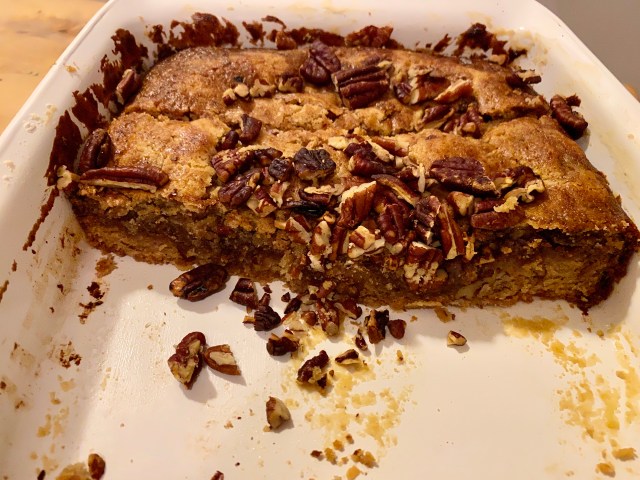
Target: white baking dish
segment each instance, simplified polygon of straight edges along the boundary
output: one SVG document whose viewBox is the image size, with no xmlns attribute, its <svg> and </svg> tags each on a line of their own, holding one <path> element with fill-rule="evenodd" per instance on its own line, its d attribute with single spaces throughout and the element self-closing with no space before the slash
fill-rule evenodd
<svg viewBox="0 0 640 480">
<path fill-rule="evenodd" d="M 640 171 L 640 105 L 557 18 L 533 1 L 357 1 L 345 6 L 333 1 L 247 2 L 222 3 L 194 0 L 186 4 L 168 0 L 112 1 L 105 5 L 68 48 L 0 138 L 0 287 L 6 287 L 0 306 L 0 479 L 34 479 L 43 468 L 51 479 L 67 464 L 85 460 L 89 452 L 99 452 L 107 462 L 106 478 L 210 478 L 218 469 L 228 478 L 344 478 L 353 461 L 336 465 L 309 455 L 342 439 L 346 449 L 336 452 L 339 460 L 359 448 L 373 452 L 378 464 L 373 469 L 357 464 L 370 478 L 426 479 L 483 479 L 598 478 L 597 463 L 612 462 L 618 479 L 639 478 L 640 460 L 621 461 L 611 456 L 615 447 L 640 447 L 640 328 L 637 259 L 610 299 L 587 316 L 563 303 L 537 302 L 512 308 L 457 311 L 454 323 L 443 324 L 432 311 L 397 312 L 396 316 L 410 321 L 404 340 L 388 339 L 370 353 L 368 371 L 352 374 L 335 366 L 335 388 L 324 397 L 295 386 L 296 361 L 275 360 L 266 353 L 264 337 L 242 325 L 243 310 L 227 300 L 229 289 L 194 305 L 175 300 L 168 291 L 168 282 L 178 274 L 174 268 L 139 264 L 127 258 L 116 259 L 117 269 L 99 279 L 95 263 L 103 257 L 84 243 L 65 200 L 60 197 L 38 230 L 33 246 L 22 248 L 48 194 L 44 175 L 58 116 L 73 104 L 71 93 L 99 81 L 99 59 L 112 49 L 111 34 L 124 27 L 142 39 L 146 26 L 187 19 L 196 11 L 210 12 L 236 23 L 275 14 L 290 26 L 316 26 L 345 33 L 369 24 L 395 26 L 394 37 L 408 46 L 438 41 L 445 33 L 456 35 L 478 20 L 518 45 L 531 47 L 528 62 L 543 74 L 542 93 L 579 94 L 591 133 L 582 143 L 593 163 L 606 174 L 629 214 L 640 221 L 637 181 Z M 231 343 L 243 376 L 233 380 L 205 369 L 191 391 L 184 391 L 171 376 L 165 362 L 177 340 L 193 329 L 204 331 L 210 344 Z M 265 432 L 264 404 L 270 394 L 282 398 L 290 405 L 294 424 L 280 432 Z M 468 347 L 458 350 L 446 347 L 446 332 L 453 328 L 468 337 Z M 333 355 L 350 347 L 348 338 L 320 345 Z M 99 283 L 103 303 L 89 308 L 91 282 Z M 279 286 L 273 284 L 275 300 L 280 298 Z M 353 445 L 344 440 L 346 432 L 353 436 Z M 396 351 L 405 356 L 399 364 Z"/>
</svg>

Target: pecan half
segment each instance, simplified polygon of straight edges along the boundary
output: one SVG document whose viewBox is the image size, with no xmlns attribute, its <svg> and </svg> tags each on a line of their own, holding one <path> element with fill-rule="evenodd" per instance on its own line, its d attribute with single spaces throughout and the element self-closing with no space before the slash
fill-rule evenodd
<svg viewBox="0 0 640 480">
<path fill-rule="evenodd" d="M 318 354 L 305 361 L 299 369 L 297 373 L 297 381 L 301 383 L 314 384 L 326 380 L 326 373 L 322 372 L 329 362 L 329 357 L 325 350 L 321 350 Z"/>
<path fill-rule="evenodd" d="M 247 278 L 239 278 L 233 290 L 230 295 L 229 299 L 234 302 L 247 307 L 254 309 L 258 308 L 258 297 L 254 282 Z"/>
<path fill-rule="evenodd" d="M 350 172 L 354 175 L 365 177 L 370 177 L 377 174 L 393 174 L 395 170 L 382 162 L 373 151 L 371 144 L 365 142 L 360 144 L 352 143 L 345 150 L 345 154 L 352 154 L 348 166 Z"/>
<path fill-rule="evenodd" d="M 218 192 L 218 198 L 222 204 L 230 208 L 236 208 L 246 203 L 253 193 L 259 183 L 263 177 L 260 169 L 253 169 L 242 175 L 238 176 L 228 183 L 220 188 Z"/>
<path fill-rule="evenodd" d="M 449 188 L 482 195 L 497 195 L 497 190 L 492 180 L 486 175 L 484 166 L 477 159 L 466 157 L 450 157 L 434 161 L 430 167 L 429 174 L 440 182 L 445 186 Z"/>
<path fill-rule="evenodd" d="M 254 319 L 253 326 L 256 331 L 267 331 L 271 330 L 275 328 L 281 324 L 282 320 L 279 314 L 273 310 L 273 308 L 267 305 L 259 305 L 256 310 L 254 314 Z"/>
<path fill-rule="evenodd" d="M 286 331 L 282 338 L 275 334 L 271 334 L 267 341 L 266 349 L 270 355 L 275 356 L 282 356 L 287 353 L 291 353 L 297 351 L 299 346 L 298 340 L 291 334 L 287 335 Z"/>
<path fill-rule="evenodd" d="M 242 114 L 241 119 L 241 131 L 239 135 L 239 140 L 245 145 L 252 142 L 256 140 L 260 134 L 262 126 L 262 121 L 259 120 L 246 114 Z"/>
<path fill-rule="evenodd" d="M 200 332 L 191 332 L 185 336 L 175 348 L 175 352 L 167 361 L 170 370 L 174 377 L 187 388 L 190 389 L 202 367 L 201 354 L 206 342 L 205 336 Z"/>
<path fill-rule="evenodd" d="M 341 66 L 340 61 L 331 48 L 320 41 L 316 39 L 309 49 L 307 57 L 300 68 L 300 74 L 306 80 L 316 85 L 323 85 L 329 82 L 331 78 L 331 74 L 340 70 Z"/>
<path fill-rule="evenodd" d="M 338 71 L 332 75 L 333 82 L 344 104 L 347 108 L 354 109 L 365 107 L 382 97 L 389 89 L 389 81 L 386 70 L 377 65 L 369 65 L 365 66 L 343 69 Z"/>
<path fill-rule="evenodd" d="M 208 263 L 199 266 L 189 271 L 182 274 L 171 282 L 169 288 L 172 294 L 177 297 L 192 301 L 199 301 L 223 289 L 228 278 L 228 274 L 225 268 L 213 263 Z"/>
<path fill-rule="evenodd" d="M 369 342 L 373 344 L 376 344 L 383 340 L 386 336 L 386 328 L 389 321 L 389 311 L 387 310 L 378 311 L 374 309 L 370 313 L 365 323 L 367 333 Z"/>
<path fill-rule="evenodd" d="M 230 150 L 235 148 L 240 138 L 240 136 L 238 132 L 234 130 L 231 130 L 225 134 L 220 140 L 217 146 L 218 151 L 226 150 Z"/>
<path fill-rule="evenodd" d="M 142 77 L 132 69 L 129 68 L 124 71 L 121 79 L 117 85 L 115 91 L 116 99 L 120 105 L 124 105 L 140 88 L 142 84 Z"/>
<path fill-rule="evenodd" d="M 293 159 L 294 169 L 297 176 L 303 180 L 311 180 L 324 178 L 335 173 L 336 165 L 327 151 L 323 149 L 310 150 L 306 148 L 301 148 L 295 155 Z"/>
<path fill-rule="evenodd" d="M 152 193 L 169 182 L 169 178 L 167 174 L 159 168 L 154 166 L 111 167 L 106 167 L 88 170 L 81 175 L 79 179 L 80 183 L 97 186 L 119 188 L 139 189 L 148 191 Z"/>
<path fill-rule="evenodd" d="M 80 153 L 76 173 L 80 175 L 89 170 L 96 169 L 100 169 L 106 165 L 111 156 L 112 148 L 110 137 L 105 129 L 99 128 L 90 133 L 84 143 Z"/>
<path fill-rule="evenodd" d="M 287 158 L 275 158 L 270 164 L 268 168 L 268 173 L 275 179 L 279 181 L 288 181 L 293 173 L 294 169 L 291 159 Z"/>
<path fill-rule="evenodd" d="M 230 150 L 225 150 L 218 153 L 212 158 L 210 162 L 214 169 L 217 177 L 221 184 L 225 184 L 238 173 L 246 169 L 255 159 L 255 153 L 251 150 L 244 150 L 232 149 Z"/>
<path fill-rule="evenodd" d="M 573 110 L 570 105 L 567 98 L 555 94 L 550 101 L 550 106 L 552 110 L 552 115 L 562 127 L 573 139 L 577 139 L 581 137 L 588 126 L 588 123 L 580 113 Z M 572 100 L 572 103 L 579 105 L 579 101 Z"/>
<path fill-rule="evenodd" d="M 389 331 L 392 336 L 396 339 L 401 339 L 404 337 L 406 329 L 406 321 L 399 319 L 390 320 L 387 325 Z"/>
<path fill-rule="evenodd" d="M 367 218 L 372 209 L 374 197 L 377 185 L 375 181 L 363 184 L 351 188 L 342 193 L 341 200 L 338 209 L 339 217 L 336 225 L 346 228 L 354 228 Z"/>
<path fill-rule="evenodd" d="M 239 367 L 229 345 L 227 344 L 223 344 L 221 345 L 211 346 L 204 351 L 203 358 L 206 364 L 211 368 L 224 374 L 237 376 L 241 374 Z"/>
<path fill-rule="evenodd" d="M 291 415 L 285 404 L 278 398 L 270 396 L 266 404 L 266 416 L 269 427 L 273 430 L 277 430 L 279 428 L 285 423 L 291 420 Z"/>
</svg>

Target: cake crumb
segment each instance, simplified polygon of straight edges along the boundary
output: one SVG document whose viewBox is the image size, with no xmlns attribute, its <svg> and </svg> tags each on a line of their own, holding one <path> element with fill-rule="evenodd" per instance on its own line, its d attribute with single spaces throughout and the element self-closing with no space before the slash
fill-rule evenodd
<svg viewBox="0 0 640 480">
<path fill-rule="evenodd" d="M 360 449 L 356 449 L 351 457 L 354 462 L 360 463 L 370 468 L 376 467 L 376 458 L 371 452 Z"/>
<path fill-rule="evenodd" d="M 439 320 L 443 323 L 447 323 L 452 321 L 455 320 L 456 315 L 452 313 L 447 309 L 442 307 L 435 307 L 434 310 Z"/>
<path fill-rule="evenodd" d="M 404 355 L 402 351 L 401 350 L 397 350 L 396 352 L 396 356 L 399 363 L 403 363 L 404 361 Z"/>
<path fill-rule="evenodd" d="M 353 480 L 357 478 L 362 472 L 356 465 L 352 466 L 347 470 L 346 475 L 347 480 Z"/>
<path fill-rule="evenodd" d="M 611 453 L 612 453 L 613 457 L 619 460 L 624 461 L 628 461 L 633 460 L 638 457 L 635 448 L 631 447 L 626 447 L 624 448 L 619 448 L 613 449 Z"/>
<path fill-rule="evenodd" d="M 601 462 L 596 465 L 596 472 L 603 474 L 610 477 L 614 477 L 616 473 L 615 471 L 615 467 L 609 462 Z"/>
</svg>

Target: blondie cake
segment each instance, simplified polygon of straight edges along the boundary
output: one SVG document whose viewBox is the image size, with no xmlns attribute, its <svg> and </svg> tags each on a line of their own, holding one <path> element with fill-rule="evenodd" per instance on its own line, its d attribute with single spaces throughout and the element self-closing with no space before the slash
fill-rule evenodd
<svg viewBox="0 0 640 480">
<path fill-rule="evenodd" d="M 446 305 L 505 305 L 536 298 L 563 299 L 586 310 L 608 297 L 638 248 L 639 232 L 611 191 L 604 176 L 591 165 L 576 141 L 588 125 L 572 107 L 580 104 L 576 96 L 545 99 L 530 87 L 541 79 L 535 74 L 474 57 L 463 59 L 425 51 L 362 47 L 331 47 L 317 41 L 310 45 L 288 50 L 199 47 L 183 50 L 157 64 L 144 76 L 140 89 L 108 127 L 91 132 L 72 171 L 61 168 L 59 186 L 64 189 L 90 243 L 103 250 L 154 263 L 171 263 L 183 268 L 214 262 L 235 274 L 262 281 L 282 280 L 295 292 L 330 284 L 334 293 L 372 306 L 387 305 L 398 308 Z"/>
</svg>

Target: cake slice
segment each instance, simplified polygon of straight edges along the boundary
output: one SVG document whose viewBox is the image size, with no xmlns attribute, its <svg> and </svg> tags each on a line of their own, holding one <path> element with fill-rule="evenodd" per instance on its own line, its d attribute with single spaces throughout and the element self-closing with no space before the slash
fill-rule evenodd
<svg viewBox="0 0 640 480">
<path fill-rule="evenodd" d="M 282 280 L 295 292 L 306 292 L 310 286 L 328 289 L 337 298 L 349 298 L 372 306 L 383 305 L 401 308 L 447 305 L 507 305 L 536 298 L 563 299 L 586 310 L 607 298 L 638 248 L 640 235 L 601 175 L 570 136 L 580 136 L 587 123 L 572 109 L 577 99 L 557 97 L 549 104 L 530 87 L 536 76 L 479 59 L 467 60 L 414 51 L 367 48 L 331 48 L 317 42 L 309 47 L 285 51 L 202 48 L 187 49 L 159 63 L 146 76 L 139 92 L 107 129 L 91 133 L 73 172 L 61 168 L 60 181 L 92 246 L 150 263 L 171 263 L 183 268 L 211 262 L 225 266 L 229 272 L 263 281 Z"/>
</svg>

